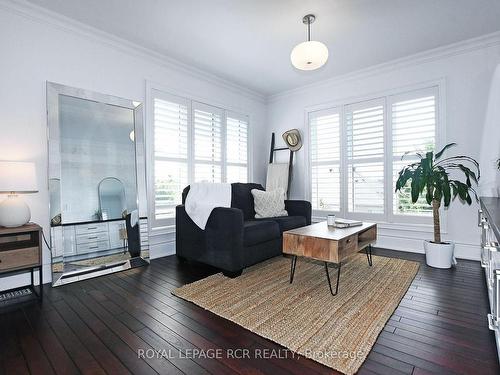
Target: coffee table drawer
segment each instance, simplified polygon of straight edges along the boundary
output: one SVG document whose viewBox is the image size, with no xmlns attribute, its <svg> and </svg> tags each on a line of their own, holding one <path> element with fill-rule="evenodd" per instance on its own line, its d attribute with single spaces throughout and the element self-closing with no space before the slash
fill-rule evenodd
<svg viewBox="0 0 500 375">
<path fill-rule="evenodd" d="M 357 235 L 353 235 L 351 236 L 343 239 L 339 241 L 338 242 L 338 249 L 340 261 L 350 255 L 358 252 L 358 237 Z"/>
</svg>

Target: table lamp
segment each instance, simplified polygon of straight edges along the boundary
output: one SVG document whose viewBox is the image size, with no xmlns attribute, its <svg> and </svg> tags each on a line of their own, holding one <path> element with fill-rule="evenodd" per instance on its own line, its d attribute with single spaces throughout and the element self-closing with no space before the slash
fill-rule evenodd
<svg viewBox="0 0 500 375">
<path fill-rule="evenodd" d="M 30 210 L 28 206 L 19 194 L 34 193 L 38 192 L 35 169 L 35 164 L 31 162 L 22 162 L 0 161 L 0 194 L 8 194 L 7 198 L 0 203 L 0 226 L 9 227 L 16 227 L 24 225 L 29 222 L 31 215 Z"/>
</svg>

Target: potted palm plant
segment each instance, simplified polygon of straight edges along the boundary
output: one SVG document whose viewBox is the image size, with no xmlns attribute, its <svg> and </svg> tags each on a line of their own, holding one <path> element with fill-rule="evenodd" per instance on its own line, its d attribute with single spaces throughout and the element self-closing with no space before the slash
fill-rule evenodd
<svg viewBox="0 0 500 375">
<path fill-rule="evenodd" d="M 480 176 L 479 163 L 469 156 L 454 156 L 443 158 L 445 151 L 457 144 L 451 143 L 444 146 L 442 150 L 436 153 L 430 151 L 424 154 L 416 153 L 420 160 L 406 166 L 400 171 L 396 184 L 396 192 L 401 191 L 410 183 L 411 199 L 412 203 L 416 203 L 421 196 L 425 196 L 425 201 L 432 207 L 434 230 L 434 241 L 424 241 L 424 247 L 426 255 L 426 263 L 430 266 L 438 268 L 449 268 L 455 263 L 454 252 L 454 243 L 441 241 L 441 234 L 439 210 L 443 203 L 445 208 L 458 197 L 462 203 L 472 204 L 472 194 L 477 201 L 477 195 L 472 185 L 477 183 Z M 465 182 L 454 178 L 458 174 L 463 175 Z"/>
</svg>

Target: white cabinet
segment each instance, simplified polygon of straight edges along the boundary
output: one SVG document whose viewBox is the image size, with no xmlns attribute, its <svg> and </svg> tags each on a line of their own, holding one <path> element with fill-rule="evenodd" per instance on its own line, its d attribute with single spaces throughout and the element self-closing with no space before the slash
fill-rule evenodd
<svg viewBox="0 0 500 375">
<path fill-rule="evenodd" d="M 500 359 L 500 243 L 500 238 L 496 237 L 492 227 L 495 223 L 490 222 L 493 214 L 485 210 L 479 210 L 479 224 L 481 228 L 481 265 L 484 269 L 490 305 L 490 312 L 487 317 L 489 328 L 495 332 L 495 337 L 497 346 L 499 361 Z"/>
<path fill-rule="evenodd" d="M 52 245 L 53 256 L 63 256 L 67 257 L 101 251 L 119 249 L 123 250 L 126 245 L 126 225 L 125 220 L 112 220 L 114 221 L 68 225 L 65 225 L 51 228 L 53 242 Z M 147 218 L 141 218 L 139 222 L 139 227 L 142 251 L 149 250 L 148 233 L 148 223 Z"/>
</svg>

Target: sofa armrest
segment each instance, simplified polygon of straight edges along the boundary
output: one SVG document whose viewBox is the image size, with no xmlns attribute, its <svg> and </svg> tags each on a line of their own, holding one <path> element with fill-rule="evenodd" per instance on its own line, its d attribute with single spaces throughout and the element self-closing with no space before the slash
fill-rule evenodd
<svg viewBox="0 0 500 375">
<path fill-rule="evenodd" d="M 311 225 L 312 211 L 312 207 L 310 202 L 303 200 L 285 200 L 285 208 L 290 216 L 302 216 L 306 218 L 307 225 Z"/>
<path fill-rule="evenodd" d="M 243 236 L 244 226 L 243 211 L 235 208 L 229 208 L 217 207 L 212 212 L 205 227 L 206 243 L 206 249 L 207 253 L 214 262 L 221 268 L 228 271 L 237 271 L 242 268 Z"/>
<path fill-rule="evenodd" d="M 175 224 L 176 242 L 176 254 L 183 257 L 196 259 L 200 255 L 198 254 L 205 251 L 205 232 L 195 224 L 186 212 L 184 205 L 178 205 L 176 208 Z"/>
</svg>

